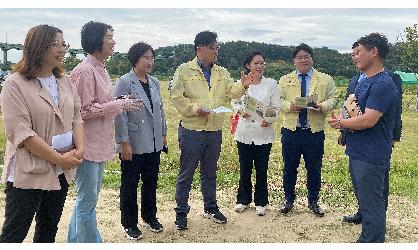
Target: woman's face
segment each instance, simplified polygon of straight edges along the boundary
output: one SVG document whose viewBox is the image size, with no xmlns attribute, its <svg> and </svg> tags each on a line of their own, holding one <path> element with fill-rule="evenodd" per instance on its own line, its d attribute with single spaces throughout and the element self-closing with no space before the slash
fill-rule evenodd
<svg viewBox="0 0 418 250">
<path fill-rule="evenodd" d="M 68 44 L 65 41 L 62 33 L 56 33 L 53 40 L 52 45 L 51 43 L 49 47 L 46 54 L 45 54 L 43 59 L 43 63 L 48 65 L 54 68 L 62 64 L 64 59 L 64 57 L 68 48 Z"/>
<path fill-rule="evenodd" d="M 151 50 L 147 50 L 138 60 L 138 61 L 135 66 L 135 68 L 138 72 L 143 73 L 150 73 L 152 70 L 154 62 L 154 58 L 153 54 Z"/>
<path fill-rule="evenodd" d="M 101 52 L 102 52 L 103 56 L 108 57 L 112 56 L 114 49 L 114 47 L 116 43 L 113 38 L 114 34 L 110 29 L 107 29 L 103 39 L 103 44 Z"/>
<path fill-rule="evenodd" d="M 261 76 L 264 74 L 265 66 L 265 62 L 262 56 L 261 55 L 257 55 L 253 57 L 253 58 L 249 64 L 247 64 L 247 67 L 250 71 L 251 72 L 257 75 Z"/>
</svg>

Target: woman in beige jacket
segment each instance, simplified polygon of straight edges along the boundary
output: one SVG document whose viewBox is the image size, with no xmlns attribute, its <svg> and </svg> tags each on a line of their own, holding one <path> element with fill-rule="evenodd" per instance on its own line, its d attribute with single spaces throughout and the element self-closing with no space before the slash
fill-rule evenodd
<svg viewBox="0 0 418 250">
<path fill-rule="evenodd" d="M 4 126 L 7 139 L 2 179 L 6 186 L 5 190 L 6 198 L 5 219 L 0 237 L 0 242 L 21 242 L 25 239 L 35 214 L 36 226 L 33 242 L 54 242 L 65 201 L 68 189 L 68 184 L 74 177 L 74 168 L 80 164 L 84 151 L 84 140 L 83 123 L 80 113 L 80 101 L 76 91 L 68 78 L 60 67 L 63 61 L 68 45 L 64 40 L 62 31 L 54 27 L 46 25 L 40 25 L 30 29 L 26 37 L 23 50 L 23 57 L 14 69 L 14 73 L 6 79 L 1 95 L 1 108 Z"/>
</svg>

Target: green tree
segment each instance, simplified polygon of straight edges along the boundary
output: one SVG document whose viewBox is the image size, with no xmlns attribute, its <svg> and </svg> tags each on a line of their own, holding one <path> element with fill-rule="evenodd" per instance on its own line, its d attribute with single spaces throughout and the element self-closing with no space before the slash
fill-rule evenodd
<svg viewBox="0 0 418 250">
<path fill-rule="evenodd" d="M 120 53 L 116 52 L 108 59 L 106 63 L 106 67 L 110 75 L 115 77 L 119 77 L 129 72 L 132 68 L 131 64 L 127 58 L 127 54 L 123 53 Z"/>
<path fill-rule="evenodd" d="M 418 25 L 414 24 L 413 26 L 407 27 L 405 28 L 404 33 L 402 39 L 403 41 L 399 44 L 400 48 L 400 57 L 403 68 L 411 72 L 418 72 Z"/>
<path fill-rule="evenodd" d="M 63 65 L 64 69 L 68 72 L 72 71 L 82 60 L 77 58 L 75 54 L 70 54 L 69 56 L 64 59 L 64 61 Z"/>
</svg>

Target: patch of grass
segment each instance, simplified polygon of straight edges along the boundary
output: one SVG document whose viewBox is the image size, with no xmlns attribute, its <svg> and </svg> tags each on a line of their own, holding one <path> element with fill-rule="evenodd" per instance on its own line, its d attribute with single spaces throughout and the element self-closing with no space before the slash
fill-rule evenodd
<svg viewBox="0 0 418 250">
<path fill-rule="evenodd" d="M 402 141 L 396 144 L 392 157 L 390 180 L 390 193 L 396 195 L 407 197 L 418 203 L 418 126 L 418 113 L 413 111 L 404 109 L 403 114 L 403 130 Z M 321 201 L 336 206 L 343 206 L 356 205 L 348 169 L 348 158 L 344 152 L 344 148 L 337 144 L 338 131 L 327 127 L 325 132 L 326 136 L 322 173 Z M 168 82 L 162 82 L 161 88 L 164 101 L 164 107 L 167 120 L 168 132 L 169 154 L 162 153 L 158 186 L 158 192 L 174 195 L 177 176 L 179 169 L 179 159 L 180 153 L 177 140 L 177 129 L 180 120 L 176 110 L 169 102 Z M 237 189 L 239 178 L 239 167 L 236 143 L 229 131 L 229 125 L 226 121 L 223 130 L 223 139 L 222 150 L 218 165 L 217 186 L 219 191 L 235 194 Z M 283 164 L 281 154 L 280 131 L 280 121 L 276 125 L 276 138 L 271 152 L 268 172 L 269 198 L 271 204 L 280 204 L 283 198 L 282 178 Z M 103 182 L 105 188 L 119 189 L 120 183 L 120 161 L 116 159 L 106 164 L 106 171 Z M 299 198 L 307 196 L 306 183 L 306 172 L 302 161 L 299 170 L 296 193 Z M 200 189 L 200 172 L 198 167 L 194 176 L 192 187 L 195 191 Z M 4 147 L 5 143 L 4 132 L 0 123 L 2 133 L 0 133 L 0 155 L 4 154 Z M 404 95 L 404 103 L 410 99 L 412 95 Z M 344 92 L 344 87 L 339 87 L 337 91 Z"/>
</svg>

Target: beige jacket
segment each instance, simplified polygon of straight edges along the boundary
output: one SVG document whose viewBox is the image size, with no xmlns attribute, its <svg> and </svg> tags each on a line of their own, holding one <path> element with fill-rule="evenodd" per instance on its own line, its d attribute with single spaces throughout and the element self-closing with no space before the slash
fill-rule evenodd
<svg viewBox="0 0 418 250">
<path fill-rule="evenodd" d="M 1 99 L 1 108 L 6 137 L 7 138 L 3 172 L 2 177 L 3 183 L 7 180 L 6 176 L 12 156 L 16 154 L 16 166 L 14 174 L 14 187 L 26 189 L 59 190 L 61 187 L 55 169 L 55 165 L 32 154 L 23 146 L 22 141 L 31 136 L 38 135 L 50 145 L 52 145 L 52 137 L 69 131 L 74 127 L 83 123 L 80 112 L 80 100 L 75 88 L 67 76 L 57 78 L 57 82 L 59 99 L 59 106 L 56 105 L 47 89 L 43 87 L 38 79 L 27 80 L 18 73 L 14 73 L 5 80 L 0 97 Z M 64 170 L 65 175 L 68 182 L 73 181 L 75 174 L 75 170 Z"/>
<path fill-rule="evenodd" d="M 337 96 L 335 84 L 331 76 L 320 72 L 314 69 L 309 90 L 309 95 L 318 95 L 318 101 L 322 107 L 322 112 L 316 112 L 308 109 L 308 119 L 313 133 L 325 130 L 327 114 L 333 110 L 337 103 Z M 283 116 L 283 124 L 282 126 L 290 130 L 295 131 L 297 126 L 298 114 L 297 112 L 290 112 L 290 105 L 295 102 L 295 97 L 301 97 L 301 88 L 295 71 L 281 77 L 279 81 L 279 91 L 281 94 L 281 108 Z"/>
<path fill-rule="evenodd" d="M 235 83 L 226 69 L 218 65 L 214 64 L 211 70 L 211 87 L 210 89 L 201 69 L 197 62 L 197 56 L 193 60 L 183 64 L 178 67 L 174 75 L 170 96 L 171 101 L 173 105 L 179 112 L 182 122 L 182 126 L 189 130 L 202 131 L 214 131 L 221 130 L 223 126 L 225 113 L 212 113 L 205 117 L 199 117 L 197 111 L 200 108 L 206 108 L 210 110 L 224 105 L 232 98 L 239 98 L 245 94 L 245 90 L 242 84 Z"/>
</svg>

